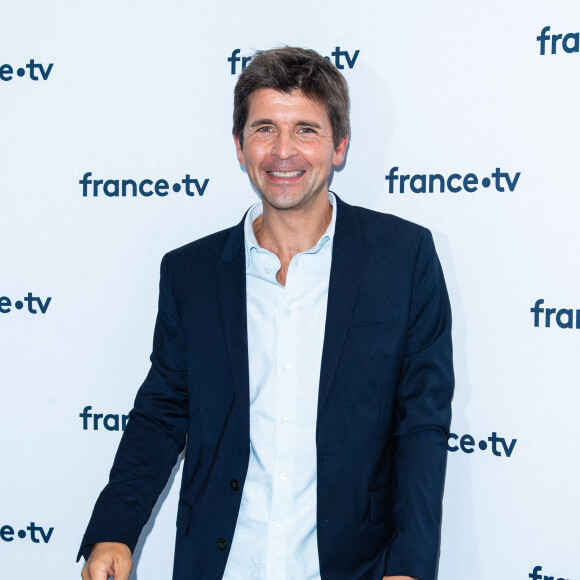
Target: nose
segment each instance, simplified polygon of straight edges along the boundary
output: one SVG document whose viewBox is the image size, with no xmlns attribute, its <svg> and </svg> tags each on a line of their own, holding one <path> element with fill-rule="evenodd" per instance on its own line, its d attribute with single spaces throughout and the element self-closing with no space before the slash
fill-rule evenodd
<svg viewBox="0 0 580 580">
<path fill-rule="evenodd" d="M 276 136 L 273 144 L 272 153 L 274 155 L 281 159 L 287 159 L 295 154 L 295 146 L 293 137 L 289 131 L 280 131 Z"/>
</svg>

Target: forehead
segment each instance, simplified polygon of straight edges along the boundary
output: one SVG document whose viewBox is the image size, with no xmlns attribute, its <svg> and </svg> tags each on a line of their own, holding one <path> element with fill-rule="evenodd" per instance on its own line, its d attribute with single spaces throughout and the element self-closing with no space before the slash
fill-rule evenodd
<svg viewBox="0 0 580 580">
<path fill-rule="evenodd" d="M 286 93 L 271 89 L 259 89 L 251 93 L 249 98 L 248 119 L 247 121 L 251 123 L 257 119 L 288 120 L 310 120 L 326 124 L 330 123 L 328 116 L 326 107 L 319 102 L 305 95 L 301 91 L 297 90 L 290 93 Z"/>
</svg>

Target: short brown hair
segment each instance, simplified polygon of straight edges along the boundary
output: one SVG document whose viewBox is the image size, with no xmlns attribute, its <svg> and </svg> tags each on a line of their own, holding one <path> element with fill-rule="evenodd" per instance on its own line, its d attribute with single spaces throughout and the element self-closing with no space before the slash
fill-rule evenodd
<svg viewBox="0 0 580 580">
<path fill-rule="evenodd" d="M 294 47 L 284 47 L 265 51 L 257 51 L 238 79 L 234 92 L 233 133 L 243 147 L 243 130 L 248 116 L 249 98 L 254 91 L 261 89 L 272 89 L 285 93 L 291 93 L 296 90 L 301 91 L 304 95 L 326 107 L 333 134 L 333 141 L 335 148 L 350 134 L 348 86 L 343 76 L 332 63 L 313 50 Z"/>
</svg>

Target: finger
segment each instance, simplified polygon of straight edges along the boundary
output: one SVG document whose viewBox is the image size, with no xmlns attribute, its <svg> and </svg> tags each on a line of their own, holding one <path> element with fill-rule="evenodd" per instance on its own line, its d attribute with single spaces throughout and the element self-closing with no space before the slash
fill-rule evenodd
<svg viewBox="0 0 580 580">
<path fill-rule="evenodd" d="M 113 580 L 129 580 L 130 573 L 132 568 L 132 564 L 131 559 L 121 558 L 117 560 L 116 559 Z"/>
<path fill-rule="evenodd" d="M 109 575 L 106 575 L 106 571 L 102 571 L 105 575 L 97 570 L 92 566 L 90 561 L 88 561 L 82 571 L 81 576 L 82 580 L 107 580 Z"/>
<path fill-rule="evenodd" d="M 113 576 L 113 569 L 106 566 L 95 564 L 88 562 L 83 570 L 82 575 L 82 580 L 107 580 Z M 128 580 L 128 576 L 127 574 L 126 580 Z"/>
</svg>

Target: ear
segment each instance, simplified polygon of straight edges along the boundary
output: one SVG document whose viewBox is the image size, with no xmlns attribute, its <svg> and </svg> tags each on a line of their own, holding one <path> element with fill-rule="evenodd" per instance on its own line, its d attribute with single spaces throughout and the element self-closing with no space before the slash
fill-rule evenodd
<svg viewBox="0 0 580 580">
<path fill-rule="evenodd" d="M 241 164 L 245 164 L 245 161 L 243 152 L 242 147 L 238 138 L 235 134 L 234 136 L 233 136 L 236 148 L 236 152 L 238 160 Z"/>
<path fill-rule="evenodd" d="M 346 153 L 348 142 L 348 136 L 345 136 L 339 143 L 335 150 L 334 149 L 332 164 L 336 166 L 340 165 L 344 160 Z"/>
</svg>

